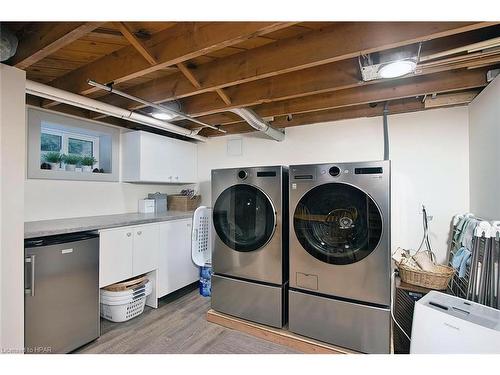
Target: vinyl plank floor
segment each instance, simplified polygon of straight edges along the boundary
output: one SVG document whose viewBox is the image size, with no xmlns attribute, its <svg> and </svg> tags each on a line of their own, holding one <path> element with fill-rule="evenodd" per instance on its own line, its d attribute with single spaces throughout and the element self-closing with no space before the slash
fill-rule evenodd
<svg viewBox="0 0 500 375">
<path fill-rule="evenodd" d="M 145 353 L 158 354 L 292 354 L 300 353 L 290 348 L 266 341 L 241 332 L 229 329 L 206 321 L 205 313 L 210 309 L 210 300 L 199 295 L 197 290 L 187 288 L 161 300 L 158 310 L 147 307 L 142 315 L 124 323 L 113 323 L 101 318 L 101 337 L 77 350 L 73 353 L 86 354 L 97 354 L 101 353 L 114 354 Z"/>
</svg>

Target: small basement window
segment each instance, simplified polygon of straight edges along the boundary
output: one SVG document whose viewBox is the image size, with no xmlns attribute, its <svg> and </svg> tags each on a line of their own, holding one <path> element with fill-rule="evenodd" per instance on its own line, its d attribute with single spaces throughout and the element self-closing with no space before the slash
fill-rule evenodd
<svg viewBox="0 0 500 375">
<path fill-rule="evenodd" d="M 27 112 L 28 126 L 28 178 L 111 181 L 118 181 L 118 167 L 119 129 L 93 121 L 30 107 Z"/>
</svg>

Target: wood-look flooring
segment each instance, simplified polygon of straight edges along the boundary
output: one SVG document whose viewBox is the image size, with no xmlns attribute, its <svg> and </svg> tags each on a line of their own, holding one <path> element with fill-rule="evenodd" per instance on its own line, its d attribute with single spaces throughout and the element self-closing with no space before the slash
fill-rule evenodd
<svg viewBox="0 0 500 375">
<path fill-rule="evenodd" d="M 77 350 L 73 353 L 96 354 L 100 353 L 117 354 L 138 353 L 171 354 L 273 354 L 298 353 L 291 348 L 263 340 L 238 331 L 230 329 L 206 321 L 206 313 L 210 308 L 210 299 L 200 296 L 198 292 L 191 287 L 161 299 L 159 309 L 152 309 L 147 307 L 142 315 L 124 323 L 113 323 L 101 318 L 101 337 Z"/>
</svg>

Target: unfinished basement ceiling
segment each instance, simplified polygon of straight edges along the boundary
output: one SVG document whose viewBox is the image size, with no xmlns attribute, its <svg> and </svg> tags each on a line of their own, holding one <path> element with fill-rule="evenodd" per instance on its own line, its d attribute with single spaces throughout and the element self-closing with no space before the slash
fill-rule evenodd
<svg viewBox="0 0 500 375">
<path fill-rule="evenodd" d="M 229 112 L 230 109 L 247 107 L 269 120 L 272 126 L 279 128 L 343 119 L 381 115 L 383 102 L 390 100 L 390 113 L 418 111 L 443 106 L 467 104 L 487 83 L 486 72 L 500 65 L 500 48 L 489 42 L 480 44 L 480 49 L 472 51 L 462 47 L 500 38 L 500 24 L 492 22 L 307 22 L 146 22 L 3 22 L 20 39 L 17 53 L 7 63 L 26 70 L 28 79 L 87 96 L 123 108 L 151 113 L 153 109 L 88 85 L 87 78 L 106 84 L 113 83 L 113 87 L 156 104 L 178 99 L 184 112 L 208 124 L 221 127 L 230 134 L 255 131 L 239 117 Z M 389 80 L 362 81 L 358 57 L 382 52 L 385 56 L 396 55 L 405 49 L 416 50 L 420 47 L 420 61 L 415 74 Z M 136 124 L 37 98 L 29 98 L 30 104 L 135 129 Z M 216 136 L 225 134 L 205 127 L 199 135 Z M 177 120 L 176 125 L 195 129 L 197 124 Z M 441 99 L 431 103 L 429 97 Z"/>
</svg>

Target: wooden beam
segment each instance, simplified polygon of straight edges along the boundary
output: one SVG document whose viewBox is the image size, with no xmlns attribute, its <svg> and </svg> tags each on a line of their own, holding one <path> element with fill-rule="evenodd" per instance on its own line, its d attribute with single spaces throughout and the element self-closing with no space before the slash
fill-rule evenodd
<svg viewBox="0 0 500 375">
<path fill-rule="evenodd" d="M 254 108 L 260 116 L 275 116 L 308 112 L 383 101 L 420 96 L 431 93 L 439 93 L 483 87 L 487 85 L 486 76 L 486 69 L 474 69 L 476 70 L 452 71 L 402 79 L 397 86 L 392 82 L 386 82 L 374 85 L 337 91 L 332 93 L 313 95 L 306 97 L 263 104 Z"/>
<path fill-rule="evenodd" d="M 71 72 L 55 80 L 50 84 L 56 87 L 78 93 L 85 94 L 97 91 L 97 89 L 88 86 L 86 82 L 89 78 L 102 83 L 120 83 L 179 63 L 241 42 L 248 39 L 287 27 L 294 23 L 284 22 L 183 22 L 153 35 L 143 43 L 152 56 L 156 57 L 158 64 L 151 66 L 133 46 L 125 47 Z"/>
<path fill-rule="evenodd" d="M 137 38 L 129 27 L 123 22 L 116 22 L 114 23 L 122 34 L 133 47 L 152 65 L 156 65 L 158 62 L 154 56 L 150 53 L 141 41 Z"/>
<path fill-rule="evenodd" d="M 232 104 L 232 100 L 231 99 L 224 91 L 225 90 L 218 88 L 220 89 L 216 89 L 215 91 L 218 95 L 223 101 L 226 105 L 230 106 Z"/>
<path fill-rule="evenodd" d="M 376 93 L 378 87 L 394 87 L 395 93 L 400 84 L 409 84 L 414 80 L 419 83 L 426 75 L 431 77 L 424 81 L 430 83 L 432 79 L 439 79 L 434 86 L 436 90 L 430 92 L 440 92 L 439 83 L 443 82 L 439 77 L 455 77 L 454 83 L 460 86 L 460 76 L 464 73 L 464 80 L 472 76 L 463 71 L 457 72 L 450 71 L 448 75 L 436 73 L 384 81 L 360 82 L 356 79 L 355 65 L 334 63 L 333 66 L 325 66 L 306 70 L 296 73 L 292 73 L 262 81 L 260 85 L 258 81 L 227 89 L 228 93 L 232 99 L 232 104 L 224 105 L 208 94 L 204 94 L 184 99 L 183 107 L 186 112 L 193 116 L 203 116 L 218 113 L 231 108 L 253 106 L 288 100 L 300 101 L 304 97 L 304 103 L 311 95 L 324 94 L 333 95 L 334 91 L 342 93 L 345 89 L 360 90 L 365 90 Z M 473 76 L 479 82 L 485 85 L 485 79 L 479 74 Z M 448 91 L 443 86 L 443 91 Z M 451 90 L 459 90 L 459 87 Z M 375 99 L 370 101 L 378 101 Z"/>
<path fill-rule="evenodd" d="M 181 62 L 182 63 L 177 64 L 177 66 L 180 71 L 189 81 L 195 88 L 201 88 L 201 84 L 199 82 L 190 70 L 185 64 Z"/>
<path fill-rule="evenodd" d="M 425 100 L 425 108 L 433 108 L 453 105 L 466 104 L 470 103 L 478 94 L 480 90 L 472 90 L 472 91 L 444 94 L 438 94 L 435 98 L 431 96 L 427 96 Z"/>
<path fill-rule="evenodd" d="M 178 63 L 177 66 L 181 72 L 191 83 L 194 87 L 198 89 L 201 88 L 201 84 L 193 74 L 189 68 L 183 63 Z M 226 105 L 230 105 L 231 101 L 229 97 L 224 92 L 222 89 L 215 89 L 215 91 L 218 95 L 224 102 Z"/>
<path fill-rule="evenodd" d="M 445 92 L 456 91 L 486 86 L 486 69 L 468 71 L 448 72 L 406 79 L 402 80 L 398 86 L 394 86 L 390 81 L 370 86 L 337 91 L 333 93 L 314 95 L 302 98 L 268 103 L 253 108 L 260 116 L 285 116 L 292 113 L 295 119 L 298 113 L 306 113 L 346 107 L 356 106 L 386 101 L 392 101 L 404 98 L 410 98 L 438 92 Z M 212 125 L 225 125 L 241 122 L 223 113 L 199 117 L 199 119 Z"/>
<path fill-rule="evenodd" d="M 328 122 L 359 118 L 364 118 L 382 116 L 384 103 L 376 103 L 376 106 L 371 106 L 366 104 L 362 105 L 314 112 L 305 113 L 294 115 L 289 120 L 288 116 L 280 117 L 271 123 L 273 127 L 280 128 L 284 128 Z M 412 98 L 407 98 L 396 100 L 391 102 L 389 106 L 390 115 L 425 110 L 426 108 L 420 99 Z M 236 134 L 256 131 L 243 121 L 222 126 L 221 128 L 227 131 L 226 135 L 229 134 Z M 216 132 L 209 129 L 204 130 L 200 133 L 208 137 L 223 135 L 223 133 Z"/>
<path fill-rule="evenodd" d="M 16 53 L 8 63 L 20 69 L 25 69 L 78 39 L 94 30 L 105 22 L 51 22 L 49 23 L 43 22 L 36 24 L 35 28 L 27 38 L 20 40 L 18 49 Z"/>
<path fill-rule="evenodd" d="M 261 80 L 249 82 L 239 85 L 226 88 L 225 91 L 231 99 L 231 104 L 222 103 L 215 97 L 206 93 L 185 98 L 182 101 L 184 110 L 196 116 L 214 114 L 232 108 L 253 106 L 274 101 L 284 100 L 328 92 L 374 84 L 378 83 L 374 81 L 364 83 L 359 80 L 359 69 L 355 60 L 350 59 L 288 73 Z M 136 103 L 129 103 L 129 108 L 138 109 Z"/>
<path fill-rule="evenodd" d="M 361 54 L 374 52 L 406 45 L 421 41 L 447 36 L 493 25 L 496 23 L 430 22 L 361 22 L 357 23 L 341 23 L 296 37 L 285 39 L 208 63 L 197 67 L 197 78 L 202 87 L 195 88 L 185 80 L 183 74 L 173 74 L 150 83 L 137 85 L 126 92 L 153 102 L 159 102 L 186 97 L 212 91 L 216 89 L 245 83 L 347 59 L 356 58 Z M 104 101 L 119 106 L 125 106 L 130 103 L 119 98 L 105 98 Z M 229 96 L 234 103 L 233 95 L 228 91 Z"/>
</svg>

